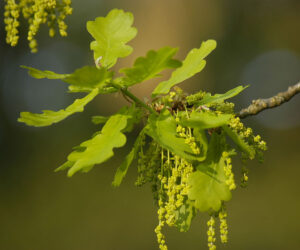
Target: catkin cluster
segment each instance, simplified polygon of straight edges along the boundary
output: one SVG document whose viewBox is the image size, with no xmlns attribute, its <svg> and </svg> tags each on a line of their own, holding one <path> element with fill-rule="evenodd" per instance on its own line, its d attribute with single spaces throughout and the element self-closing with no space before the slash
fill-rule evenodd
<svg viewBox="0 0 300 250">
<path fill-rule="evenodd" d="M 160 249 L 167 249 L 165 242 L 165 237 L 161 231 L 163 226 L 167 224 L 169 226 L 175 226 L 176 220 L 176 211 L 183 205 L 187 198 L 188 190 L 188 177 L 194 171 L 192 164 L 188 162 L 176 155 L 172 154 L 168 151 L 161 149 L 161 166 L 159 174 L 158 173 L 159 187 L 157 190 L 159 199 L 158 202 L 158 218 L 159 222 L 155 230 Z"/>
<path fill-rule="evenodd" d="M 138 177 L 136 183 L 137 187 L 149 182 L 152 186 L 152 191 L 155 202 L 158 207 L 157 213 L 158 217 L 158 224 L 154 230 L 156 234 L 159 247 L 162 250 L 167 250 L 166 238 L 163 233 L 163 229 L 165 225 L 178 227 L 180 222 L 179 211 L 188 207 L 190 201 L 188 195 L 191 188 L 189 185 L 189 178 L 193 172 L 197 171 L 197 165 L 188 161 L 163 147 L 153 140 L 147 144 L 144 137 L 138 155 Z M 180 88 L 176 88 L 175 92 L 171 92 L 160 101 L 154 103 L 153 108 L 158 112 L 166 108 L 171 112 L 174 117 L 177 124 L 176 131 L 177 137 L 184 139 L 184 143 L 187 144 L 195 155 L 206 154 L 204 142 L 196 136 L 195 129 L 183 126 L 182 119 L 186 118 L 189 119 L 192 112 L 212 112 L 217 115 L 222 114 L 231 114 L 232 117 L 228 125 L 240 139 L 244 141 L 258 154 L 266 149 L 266 143 L 258 136 L 253 135 L 252 129 L 245 127 L 239 118 L 234 116 L 234 104 L 229 102 L 217 102 L 206 105 L 194 105 L 203 99 L 206 93 L 202 91 L 192 96 L 186 96 Z M 209 250 L 216 250 L 216 218 L 219 218 L 219 234 L 221 243 L 227 243 L 228 239 L 227 213 L 223 202 L 220 211 L 209 211 L 210 217 L 207 223 L 207 237 Z M 236 186 L 232 163 L 232 156 L 236 154 L 234 149 L 225 143 L 221 154 L 220 163 L 225 176 L 225 182 L 229 190 L 234 190 Z M 244 165 L 242 171 L 242 179 L 241 184 L 245 185 L 248 179 L 248 171 Z M 215 132 L 220 134 L 224 132 L 221 127 L 206 130 L 208 135 Z M 243 158 L 250 158 L 245 153 Z"/>
<path fill-rule="evenodd" d="M 266 142 L 261 139 L 260 135 L 256 135 L 256 137 L 253 133 L 253 130 L 250 128 L 245 127 L 243 123 L 241 122 L 239 117 L 233 117 L 230 122 L 229 125 L 232 129 L 236 131 L 249 145 L 254 147 L 257 153 L 259 153 L 266 150 L 267 149 Z"/>
<path fill-rule="evenodd" d="M 267 150 L 266 142 L 262 140 L 260 135 L 254 135 L 253 130 L 250 128 L 245 126 L 241 121 L 239 117 L 233 116 L 231 119 L 229 124 L 230 128 L 234 130 L 240 137 L 243 140 L 251 147 L 255 150 L 255 153 L 259 161 L 263 161 L 263 152 Z M 226 184 L 228 185 L 230 190 L 236 189 L 236 185 L 234 179 L 234 175 L 232 171 L 232 167 L 230 155 L 234 155 L 234 153 L 225 151 L 222 156 L 224 160 L 224 168 L 225 174 L 227 178 Z M 214 103 L 209 106 L 209 108 L 215 110 L 216 114 L 217 113 L 223 114 L 221 113 L 234 114 L 234 103 L 228 102 L 221 102 L 219 103 Z M 246 167 L 246 163 L 249 158 L 252 159 L 252 158 L 244 153 L 242 153 L 242 160 L 243 166 L 242 170 L 241 185 L 242 187 L 246 187 L 248 180 L 248 175 L 249 171 Z"/>
<path fill-rule="evenodd" d="M 228 231 L 227 216 L 227 212 L 225 208 L 225 206 L 223 203 L 221 210 L 217 213 L 211 215 L 207 223 L 208 228 L 207 231 L 208 246 L 209 250 L 216 250 L 216 243 L 215 245 L 216 239 L 216 232 L 215 223 L 216 225 L 215 217 L 218 217 L 219 219 L 219 234 L 221 242 L 222 243 L 227 243 L 228 239 Z"/>
<path fill-rule="evenodd" d="M 35 37 L 39 29 L 41 24 L 47 24 L 49 28 L 49 36 L 51 37 L 55 36 L 57 26 L 61 36 L 66 36 L 67 34 L 66 30 L 67 26 L 64 20 L 65 20 L 66 16 L 72 14 L 71 0 L 60 0 L 62 1 L 54 0 L 5 0 L 6 4 L 5 5 L 4 19 L 6 34 L 6 42 L 12 46 L 16 46 L 18 42 L 19 38 L 19 32 L 18 28 L 20 24 L 19 21 L 20 13 L 27 21 L 29 26 L 28 31 L 27 38 L 29 42 L 29 47 L 33 53 L 37 52 L 37 42 Z"/>
<path fill-rule="evenodd" d="M 187 199 L 188 189 L 189 189 L 188 182 L 188 177 L 194 170 L 193 165 L 177 155 L 172 153 L 168 150 L 163 149 L 156 143 L 153 140 L 145 151 L 143 148 L 144 144 L 143 142 L 139 153 L 138 166 L 138 177 L 136 183 L 137 187 L 149 182 L 152 186 L 152 192 L 158 206 L 158 224 L 154 231 L 155 231 L 160 249 L 165 250 L 167 249 L 165 237 L 162 232 L 163 227 L 166 225 L 171 226 L 175 226 L 176 220 L 176 213 Z M 186 144 L 190 146 L 194 153 L 200 154 L 200 150 L 195 141 L 191 129 L 182 127 L 178 124 L 177 129 L 178 136 L 184 138 Z"/>
<path fill-rule="evenodd" d="M 250 128 L 245 127 L 243 123 L 241 122 L 239 117 L 233 117 L 230 122 L 229 125 L 238 135 L 252 147 L 255 151 L 259 161 L 263 161 L 263 152 L 267 150 L 266 142 L 262 140 L 260 135 L 255 136 L 252 129 Z M 247 186 L 248 178 L 248 170 L 246 167 L 246 163 L 248 158 L 252 159 L 249 156 L 244 153 L 242 155 L 243 168 L 242 169 L 241 186 L 243 187 Z"/>
</svg>

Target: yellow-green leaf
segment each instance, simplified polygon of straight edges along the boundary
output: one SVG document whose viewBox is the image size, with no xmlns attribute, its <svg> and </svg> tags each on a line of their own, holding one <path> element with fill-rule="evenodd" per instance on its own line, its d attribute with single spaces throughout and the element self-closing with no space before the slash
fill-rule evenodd
<svg viewBox="0 0 300 250">
<path fill-rule="evenodd" d="M 44 71 L 36 69 L 35 68 L 22 65 L 21 67 L 26 69 L 28 70 L 28 74 L 32 77 L 37 79 L 41 79 L 45 78 L 50 79 L 63 79 L 70 75 L 68 74 L 60 74 L 50 71 L 46 70 Z"/>
<path fill-rule="evenodd" d="M 128 169 L 132 163 L 132 161 L 136 158 L 137 154 L 142 142 L 144 135 L 144 131 L 141 131 L 135 142 L 133 147 L 129 154 L 126 157 L 122 164 L 120 165 L 115 174 L 114 179 L 112 183 L 113 186 L 116 187 L 120 186 L 121 183 L 127 173 Z"/>
<path fill-rule="evenodd" d="M 207 159 L 201 163 L 197 166 L 197 170 L 190 175 L 188 180 L 188 184 L 190 188 L 188 192 L 188 199 L 193 200 L 196 208 L 203 212 L 211 210 L 218 211 L 220 210 L 223 201 L 229 201 L 231 198 L 231 193 L 228 186 L 225 182 L 226 182 L 226 178 L 224 170 L 224 160 L 222 157 L 223 148 L 225 144 L 225 140 L 224 135 L 218 135 L 217 133 L 213 133 L 209 144 L 208 153 Z"/>
<path fill-rule="evenodd" d="M 91 42 L 90 48 L 94 51 L 94 59 L 99 61 L 100 64 L 105 67 L 109 68 L 116 64 L 118 58 L 127 56 L 133 51 L 132 47 L 126 44 L 136 36 L 137 32 L 136 28 L 132 27 L 133 21 L 134 19 L 132 13 L 117 9 L 112 9 L 106 17 L 99 17 L 94 20 L 96 21 L 87 21 L 87 28 L 88 32 L 92 35 L 95 40 Z"/>
<path fill-rule="evenodd" d="M 110 80 L 112 79 L 113 73 L 108 71 L 104 68 L 99 69 L 95 67 L 89 66 L 85 66 L 76 70 L 65 78 L 62 80 L 67 83 L 68 83 L 73 86 L 84 88 L 90 91 L 95 88 L 103 89 Z"/>
<path fill-rule="evenodd" d="M 192 201 L 186 199 L 182 206 L 179 207 L 175 212 L 175 225 L 181 233 L 182 232 L 186 232 L 189 230 L 192 220 L 195 216 L 196 214 L 196 210 Z"/>
<path fill-rule="evenodd" d="M 212 40 L 208 40 L 202 43 L 200 49 L 192 49 L 188 54 L 183 63 L 181 67 L 175 70 L 172 74 L 170 79 L 166 81 L 161 82 L 155 89 L 152 94 L 152 97 L 162 94 L 167 94 L 173 86 L 191 77 L 202 70 L 205 67 L 206 61 L 203 59 L 210 54 L 212 50 L 216 49 L 216 41 Z"/>
<path fill-rule="evenodd" d="M 172 58 L 178 50 L 177 48 L 163 47 L 157 51 L 151 50 L 147 53 L 146 57 L 139 57 L 135 62 L 133 68 L 124 68 L 119 71 L 126 75 L 122 80 L 122 84 L 126 86 L 131 86 L 138 83 L 160 76 L 159 73 L 165 69 L 170 68 L 177 68 L 181 66 L 181 62 Z"/>
<path fill-rule="evenodd" d="M 177 124 L 174 118 L 168 110 L 164 110 L 159 116 L 155 115 L 151 115 L 148 120 L 148 124 L 146 127 L 145 133 L 151 137 L 164 148 L 185 159 L 190 160 L 202 160 L 202 155 L 195 155 L 189 145 L 185 143 L 185 139 L 179 137 L 176 131 Z"/>
<path fill-rule="evenodd" d="M 80 99 L 76 99 L 73 104 L 72 104 L 65 109 L 57 111 L 45 110 L 40 114 L 33 113 L 27 112 L 21 112 L 18 121 L 26 124 L 30 126 L 40 127 L 52 125 L 54 123 L 60 122 L 60 121 L 77 112 L 81 112 L 85 109 L 83 108 L 98 95 L 98 89 L 93 89 L 95 90 L 91 91 L 88 95 L 83 98 Z"/>
<path fill-rule="evenodd" d="M 70 177 L 79 171 L 84 172 L 88 172 L 93 168 L 95 164 L 99 164 L 104 162 L 110 158 L 114 155 L 113 149 L 121 147 L 125 145 L 126 141 L 126 137 L 121 131 L 126 127 L 127 123 L 128 116 L 119 114 L 111 116 L 102 129 L 100 133 L 98 133 L 90 139 L 80 144 L 79 150 L 73 151 L 68 157 L 68 161 L 56 170 L 62 170 L 67 168 L 71 168 L 68 171 L 68 176 Z"/>
<path fill-rule="evenodd" d="M 249 86 L 242 87 L 244 86 L 239 86 L 235 88 L 230 90 L 223 94 L 218 94 L 212 95 L 209 93 L 205 94 L 202 100 L 196 101 L 192 101 L 190 102 L 188 101 L 189 104 L 203 105 L 207 105 L 211 103 L 217 103 L 222 102 L 227 99 L 231 98 L 237 95 Z"/>
<path fill-rule="evenodd" d="M 207 129 L 219 127 L 224 125 L 228 123 L 232 115 L 228 114 L 217 114 L 213 112 L 205 111 L 195 112 L 195 111 L 191 113 L 189 118 L 188 118 L 184 115 L 183 114 L 180 122 L 183 126 L 195 128 L 203 130 L 203 129 Z M 185 112 L 182 113 L 185 114 Z"/>
<path fill-rule="evenodd" d="M 107 85 L 110 81 L 112 79 L 113 73 L 104 68 L 99 69 L 94 66 L 85 66 L 76 70 L 70 74 L 58 74 L 54 72 L 50 71 L 44 71 L 40 70 L 30 67 L 24 66 L 20 66 L 23 68 L 28 69 L 28 73 L 33 77 L 39 79 L 45 78 L 50 79 L 59 79 L 65 82 L 70 84 L 69 87 L 69 92 L 90 92 L 94 89 L 98 87 L 99 93 L 103 94 L 117 92 L 118 90 L 114 88 Z"/>
<path fill-rule="evenodd" d="M 93 116 L 92 118 L 92 122 L 97 125 L 100 124 L 106 123 L 109 118 L 110 117 L 100 116 Z"/>
<path fill-rule="evenodd" d="M 222 127 L 226 133 L 233 141 L 241 151 L 242 151 L 248 155 L 250 159 L 254 159 L 256 154 L 256 153 L 255 149 L 248 144 L 239 134 L 229 127 L 229 126 L 226 125 Z"/>
</svg>

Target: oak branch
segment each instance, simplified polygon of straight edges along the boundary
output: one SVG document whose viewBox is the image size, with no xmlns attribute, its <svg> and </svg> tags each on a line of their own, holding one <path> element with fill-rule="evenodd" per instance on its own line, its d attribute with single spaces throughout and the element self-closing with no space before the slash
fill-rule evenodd
<svg viewBox="0 0 300 250">
<path fill-rule="evenodd" d="M 286 102 L 287 102 L 294 96 L 300 92 L 300 82 L 298 82 L 298 83 L 294 85 L 289 87 L 285 92 L 281 92 L 274 96 L 270 98 L 253 100 L 251 105 L 237 113 L 237 116 L 241 118 L 245 118 L 249 116 L 255 115 L 264 110 L 267 109 L 276 107 Z"/>
</svg>

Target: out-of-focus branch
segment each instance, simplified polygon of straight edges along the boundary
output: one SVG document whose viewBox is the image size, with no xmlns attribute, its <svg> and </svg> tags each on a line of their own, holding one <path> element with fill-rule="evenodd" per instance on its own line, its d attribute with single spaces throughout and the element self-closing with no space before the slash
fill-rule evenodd
<svg viewBox="0 0 300 250">
<path fill-rule="evenodd" d="M 298 83 L 294 85 L 289 87 L 285 92 L 281 92 L 274 96 L 270 98 L 253 100 L 251 105 L 237 113 L 237 116 L 241 118 L 245 118 L 249 116 L 255 115 L 264 110 L 267 109 L 276 107 L 288 101 L 294 96 L 298 93 L 300 92 L 300 82 L 298 82 Z"/>
</svg>

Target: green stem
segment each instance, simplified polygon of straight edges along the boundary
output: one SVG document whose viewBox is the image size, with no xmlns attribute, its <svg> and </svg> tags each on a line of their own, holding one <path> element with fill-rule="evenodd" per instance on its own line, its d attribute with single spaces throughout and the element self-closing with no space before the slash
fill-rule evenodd
<svg viewBox="0 0 300 250">
<path fill-rule="evenodd" d="M 125 95 L 127 96 L 137 104 L 138 104 L 143 107 L 149 111 L 151 112 L 149 113 L 157 114 L 154 110 L 147 105 L 137 97 L 131 93 L 131 92 L 126 89 L 128 88 L 126 88 L 114 83 L 111 83 L 110 85 L 115 88 L 119 90 Z"/>
</svg>

